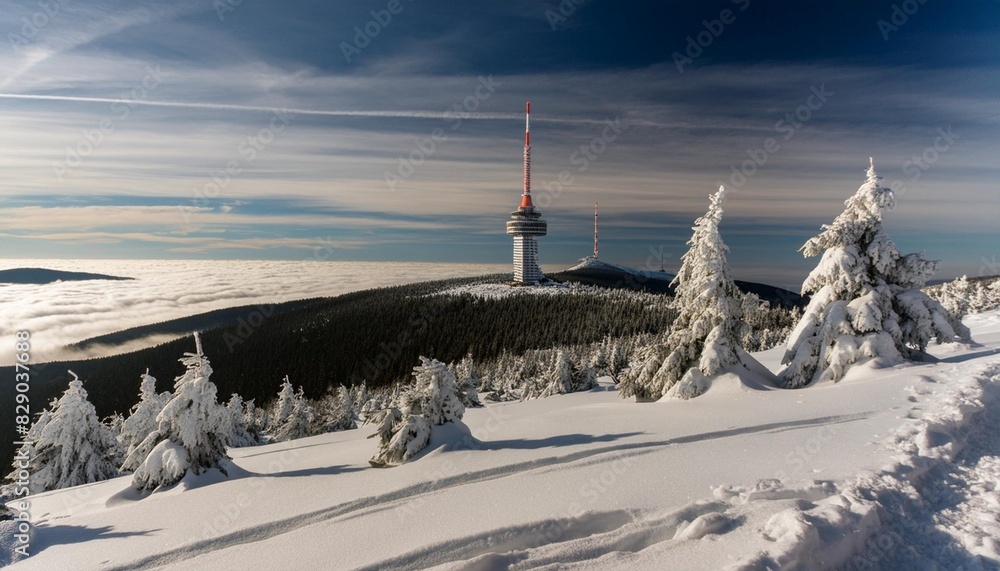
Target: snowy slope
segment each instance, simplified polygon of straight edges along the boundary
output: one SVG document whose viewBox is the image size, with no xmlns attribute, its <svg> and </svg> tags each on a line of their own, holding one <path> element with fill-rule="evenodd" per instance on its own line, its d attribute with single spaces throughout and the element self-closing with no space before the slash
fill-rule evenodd
<svg viewBox="0 0 1000 571">
<path fill-rule="evenodd" d="M 653 279 L 669 281 L 673 279 L 676 275 L 669 273 L 651 270 L 642 270 L 611 263 L 590 257 L 581 259 L 578 264 L 565 271 L 570 272 L 584 270 L 602 270 L 634 275 L 647 279 Z"/>
<path fill-rule="evenodd" d="M 980 347 L 933 347 L 941 362 L 852 371 L 844 380 L 797 391 L 743 387 L 737 378 L 719 379 L 706 395 L 690 401 L 641 404 L 620 400 L 612 388 L 472 410 L 465 416 L 472 435 L 453 425 L 436 434 L 429 449 L 408 465 L 376 470 L 366 464 L 375 449 L 371 427 L 266 446 L 233 450 L 234 466 L 228 478 L 213 474 L 187 480 L 176 488 L 142 498 L 129 490 L 129 477 L 33 496 L 32 517 L 37 527 L 29 557 L 11 569 L 464 569 L 537 568 L 549 565 L 577 569 L 731 569 L 916 568 L 930 560 L 947 569 L 992 569 L 1000 565 L 1000 529 L 996 517 L 1000 496 L 1000 312 L 967 318 Z M 775 367 L 779 350 L 755 355 L 766 366 Z M 10 547 L 10 522 L 3 522 L 2 540 Z"/>
</svg>

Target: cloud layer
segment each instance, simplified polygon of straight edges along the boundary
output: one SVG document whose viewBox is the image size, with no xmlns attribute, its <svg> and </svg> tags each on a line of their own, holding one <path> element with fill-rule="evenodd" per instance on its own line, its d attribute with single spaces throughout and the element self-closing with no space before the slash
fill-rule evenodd
<svg viewBox="0 0 1000 571">
<path fill-rule="evenodd" d="M 0 337 L 12 338 L 15 331 L 28 331 L 31 335 L 33 363 L 79 356 L 62 350 L 65 345 L 132 327 L 156 323 L 222 308 L 336 295 L 361 289 L 451 277 L 479 275 L 507 271 L 509 266 L 464 264 L 380 263 L 349 263 L 320 261 L 327 252 L 319 249 L 318 258 L 301 261 L 196 261 L 29 260 L 0 262 L 0 269 L 19 267 L 41 267 L 69 271 L 81 271 L 136 278 L 130 281 L 90 281 L 60 282 L 43 285 L 0 285 Z M 1 364 L 8 365 L 14 361 L 12 350 L 3 355 Z M 109 351 L 120 352 L 139 347 L 113 347 Z"/>
<path fill-rule="evenodd" d="M 595 1 L 553 32 L 542 4 L 521 2 L 470 10 L 431 1 L 409 7 L 352 62 L 344 61 L 339 47 L 371 18 L 363 3 L 252 5 L 219 15 L 204 1 L 171 2 L 169 7 L 92 0 L 66 4 L 21 45 L 0 45 L 0 172 L 4 172 L 0 257 L 249 257 L 299 260 L 321 239 L 342 259 L 505 262 L 510 253 L 502 222 L 519 195 L 523 101 L 533 100 L 533 184 L 552 232 L 543 244 L 543 260 L 565 264 L 588 253 L 592 203 L 601 201 L 606 256 L 640 266 L 650 248 L 667 250 L 675 268 L 694 220 L 720 183 L 733 187 L 723 226 L 739 276 L 793 286 L 809 269 L 794 250 L 840 211 L 842 202 L 860 185 L 869 155 L 900 195 L 899 206 L 886 220 L 904 250 L 927 250 L 952 275 L 978 272 L 980 259 L 996 255 L 995 222 L 999 217 L 1000 123 L 995 94 L 1000 88 L 1000 66 L 955 48 L 953 31 L 936 29 L 933 4 L 886 42 L 874 22 L 891 4 L 859 3 L 826 12 L 788 15 L 799 27 L 773 31 L 774 4 L 756 3 L 680 74 L 671 55 L 719 9 L 695 3 L 638 3 L 626 9 Z M 19 31 L 39 8 L 26 2 L 0 14 L 0 30 Z M 961 41 L 989 46 L 995 32 L 980 31 L 973 9 L 965 7 Z M 808 37 L 830 34 L 844 45 L 809 44 Z M 772 36 L 797 41 L 782 48 L 761 42 Z M 517 29 L 517 44 L 497 27 Z M 783 11 L 811 10 L 781 3 Z M 649 10 L 672 13 L 657 20 Z"/>
</svg>

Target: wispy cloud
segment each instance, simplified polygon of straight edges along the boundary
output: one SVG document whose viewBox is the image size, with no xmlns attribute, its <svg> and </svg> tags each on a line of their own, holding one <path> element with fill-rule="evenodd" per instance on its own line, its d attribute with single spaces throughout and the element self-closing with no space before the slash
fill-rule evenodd
<svg viewBox="0 0 1000 571">
<path fill-rule="evenodd" d="M 679 256 L 691 221 L 704 210 L 706 195 L 725 183 L 772 137 L 779 145 L 732 194 L 725 217 L 735 230 L 757 224 L 758 232 L 739 235 L 753 264 L 776 256 L 793 265 L 801 233 L 833 218 L 860 182 L 861 171 L 872 154 L 885 181 L 907 187 L 888 223 L 904 235 L 935 229 L 919 246 L 941 257 L 970 257 L 977 238 L 953 238 L 955 228 L 981 239 L 995 228 L 1000 130 L 995 104 L 1000 68 L 984 64 L 974 69 L 846 58 L 739 61 L 708 55 L 682 75 L 669 59 L 633 53 L 625 66 L 609 58 L 628 46 L 609 46 L 594 54 L 593 23 L 552 34 L 537 3 L 481 10 L 523 31 L 545 67 L 500 53 L 479 20 L 448 21 L 449 7 L 432 3 L 408 12 L 374 41 L 356 66 L 341 62 L 337 45 L 367 11 L 334 3 L 318 7 L 336 26 L 297 17 L 299 6 L 292 2 L 277 15 L 272 7 L 244 3 L 237 18 L 221 22 L 207 3 L 191 0 L 157 8 L 88 1 L 53 22 L 25 48 L 0 54 L 0 112 L 0 172 L 4 172 L 5 255 L 58 242 L 61 252 L 78 252 L 65 236 L 100 245 L 105 255 L 167 255 L 181 251 L 210 255 L 294 255 L 310 235 L 327 235 L 374 257 L 389 255 L 380 245 L 394 242 L 413 256 L 428 255 L 442 239 L 495 246 L 497 262 L 507 255 L 502 222 L 519 195 L 523 101 L 534 101 L 533 183 L 555 235 L 547 237 L 546 259 L 573 260 L 586 252 L 588 213 L 598 199 L 609 223 L 609 255 L 642 260 L 650 243 L 669 243 Z M 938 128 L 951 128 L 960 138 L 925 169 L 912 167 L 912 159 L 934 144 Z M 822 86 L 833 95 L 791 131 L 776 126 Z M 0 29 L 13 29 L 34 7 L 28 3 L 0 15 Z M 162 71 L 163 81 L 151 93 L 138 90 L 149 66 Z M 286 110 L 293 120 L 278 134 L 266 132 L 274 110 Z M 602 138 L 607 121 L 620 121 L 629 127 L 611 142 Z M 649 47 L 684 45 L 685 31 L 675 38 L 646 37 Z M 782 232 L 791 236 L 766 257 L 756 248 Z M 55 166 L 70 162 L 78 150 L 88 151 L 72 171 L 57 177 Z M 113 237 L 126 235 L 146 248 L 125 252 Z M 88 139 L 106 118 L 113 124 L 96 145 Z M 405 171 L 404 180 L 390 188 L 385 175 Z M 578 65 L 573 48 L 601 65 Z M 730 37 L 712 46 L 720 55 Z"/>
<path fill-rule="evenodd" d="M 0 99 L 9 99 L 114 104 L 132 104 L 136 106 L 160 107 L 186 109 L 245 111 L 268 113 L 279 111 L 293 115 L 341 117 L 406 118 L 429 119 L 447 119 L 455 117 L 457 113 L 403 110 L 378 111 L 309 109 L 296 107 L 288 108 L 217 103 L 198 103 L 174 101 L 133 100 L 121 98 L 111 98 L 47 95 L 6 93 L 0 93 Z M 513 120 L 521 116 L 513 113 L 493 113 L 471 112 L 462 114 L 462 120 Z M 560 119 L 559 122 L 577 122 L 592 123 L 597 121 L 591 120 L 578 120 Z"/>
</svg>

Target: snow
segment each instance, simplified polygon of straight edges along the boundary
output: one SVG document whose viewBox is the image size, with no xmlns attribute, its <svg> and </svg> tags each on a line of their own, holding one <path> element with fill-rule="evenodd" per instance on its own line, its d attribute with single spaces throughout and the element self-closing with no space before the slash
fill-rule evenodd
<svg viewBox="0 0 1000 571">
<path fill-rule="evenodd" d="M 851 368 L 840 382 L 822 381 L 799 391 L 747 385 L 751 373 L 727 372 L 697 399 L 639 404 L 621 399 L 606 378 L 592 391 L 466 410 L 463 423 L 434 427 L 428 447 L 400 467 L 376 469 L 367 464 L 376 447 L 373 426 L 268 445 L 230 450 L 229 477 L 212 470 L 197 476 L 188 474 L 177 486 L 141 496 L 130 492 L 131 478 L 125 477 L 31 496 L 32 556 L 10 566 L 15 570 L 85 569 L 264 569 L 268 568 L 431 569 L 707 569 L 991 569 L 1000 565 L 1000 524 L 1000 311 L 969 316 L 966 321 L 979 345 L 931 345 L 929 350 L 939 361 L 881 366 L 873 362 Z M 761 367 L 777 370 L 783 349 L 754 354 Z M 2 550 L 11 552 L 13 521 L 0 522 Z"/>
<path fill-rule="evenodd" d="M 853 363 L 872 358 L 887 362 L 919 357 L 933 337 L 939 342 L 958 340 L 971 342 L 969 331 L 938 302 L 919 289 L 936 270 L 939 262 L 925 259 L 923 253 L 901 255 L 882 227 L 883 211 L 892 209 L 896 201 L 892 189 L 881 185 L 872 159 L 866 181 L 845 203 L 846 209 L 829 225 L 823 225 L 821 233 L 808 240 L 800 249 L 808 258 L 823 252 L 821 261 L 803 283 L 802 294 L 815 294 L 788 342 L 784 363 L 789 366 L 779 373 L 786 388 L 802 388 L 816 381 L 840 379 Z"/>
<path fill-rule="evenodd" d="M 632 275 L 640 276 L 647 279 L 654 279 L 670 281 L 674 279 L 675 275 L 670 273 L 651 270 L 644 270 L 632 268 L 611 263 L 591 257 L 581 259 L 580 263 L 568 269 L 567 271 L 574 271 L 588 269 L 605 270 L 625 273 Z"/>
<path fill-rule="evenodd" d="M 732 280 L 726 254 L 729 250 L 721 238 L 718 227 L 722 219 L 725 188 L 721 186 L 717 193 L 710 197 L 710 207 L 706 214 L 696 220 L 688 250 L 682 257 L 683 262 L 677 276 L 671 283 L 676 286 L 674 304 L 679 312 L 665 341 L 647 352 L 641 365 L 636 368 L 637 374 L 625 374 L 619 388 L 623 397 L 634 397 L 640 401 L 658 399 L 662 397 L 685 399 L 695 398 L 707 391 L 711 384 L 711 379 L 725 368 L 739 363 L 738 351 L 743 333 L 743 306 L 746 299 Z M 657 366 L 655 373 L 649 374 Z"/>
<path fill-rule="evenodd" d="M 524 286 L 519 286 L 503 283 L 483 283 L 462 285 L 446 289 L 430 295 L 470 295 L 484 299 L 504 299 L 508 297 L 522 295 L 555 295 L 569 293 L 578 289 L 586 289 L 587 287 L 574 284 L 565 284 L 554 282 L 541 282 L 540 284 L 528 287 Z"/>
</svg>

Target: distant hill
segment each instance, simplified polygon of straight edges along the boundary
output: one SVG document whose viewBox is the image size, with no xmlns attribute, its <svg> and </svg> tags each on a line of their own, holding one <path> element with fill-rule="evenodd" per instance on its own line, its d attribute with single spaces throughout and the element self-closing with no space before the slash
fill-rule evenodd
<svg viewBox="0 0 1000 571">
<path fill-rule="evenodd" d="M 364 381 L 375 387 L 409 379 L 420 354 L 453 363 L 470 353 L 480 360 L 493 360 L 502 354 L 519 355 L 528 350 L 597 342 L 605 337 L 665 332 L 676 314 L 667 304 L 650 304 L 647 295 L 611 296 L 597 292 L 568 293 L 564 295 L 532 295 L 487 299 L 468 294 L 440 295 L 442 291 L 465 284 L 509 281 L 510 275 L 461 278 L 360 291 L 329 298 L 291 302 L 277 306 L 248 306 L 162 323 L 88 340 L 83 344 L 106 343 L 161 333 L 203 330 L 202 343 L 215 371 L 212 377 L 222 401 L 235 392 L 260 404 L 274 398 L 285 374 L 311 398 L 319 398 L 329 386 Z M 126 413 L 138 400 L 140 374 L 148 368 L 157 381 L 157 391 L 172 390 L 172 380 L 184 371 L 177 359 L 195 348 L 189 336 L 151 347 L 110 357 L 31 365 L 31 413 L 35 413 L 66 389 L 69 369 L 78 374 L 99 414 Z M 0 383 L 0 413 L 0 433 L 13 434 L 13 383 Z M 0 468 L 8 463 L 14 451 L 9 440 L 0 440 Z M 13 367 L 0 367 L 0 378 L 14 379 Z"/>
<path fill-rule="evenodd" d="M 259 319 L 302 308 L 321 300 L 314 298 L 273 304 L 262 304 L 225 308 L 195 315 L 136 327 L 87 339 L 68 346 L 74 349 L 87 350 L 99 345 L 113 346 L 120 345 L 146 338 L 160 337 L 165 335 L 184 336 L 193 332 L 230 326 L 237 326 L 242 323 L 246 323 L 248 327 L 253 327 Z"/>
<path fill-rule="evenodd" d="M 40 268 L 13 268 L 15 269 L 0 270 L 0 283 L 11 284 L 46 284 L 61 281 L 111 280 L 119 281 L 135 279 L 128 277 L 122 277 L 82 272 L 73 272 Z"/>
<path fill-rule="evenodd" d="M 657 293 L 672 294 L 673 290 L 669 286 L 670 281 L 674 278 L 674 274 L 662 272 L 635 269 L 592 258 L 585 258 L 581 263 L 566 270 L 545 275 L 554 281 L 577 283 L 602 287 L 619 288 Z"/>
<path fill-rule="evenodd" d="M 577 265 L 564 271 L 553 273 L 545 276 L 555 281 L 570 282 L 613 288 L 620 288 L 673 295 L 673 289 L 669 284 L 676 275 L 664 272 L 634 269 L 591 258 L 587 258 Z M 795 292 L 774 286 L 739 280 L 733 280 L 742 292 L 755 294 L 775 307 L 780 306 L 785 308 L 803 307 L 809 302 L 807 298 Z"/>
<path fill-rule="evenodd" d="M 153 347 L 107 357 L 31 365 L 31 409 L 33 414 L 66 389 L 69 368 L 80 376 L 100 416 L 126 412 L 138 400 L 139 376 L 149 367 L 160 391 L 172 389 L 172 380 L 184 370 L 177 360 L 194 346 L 188 332 L 201 330 L 204 349 L 212 363 L 220 400 L 235 392 L 260 404 L 274 398 L 285 374 L 311 398 L 320 397 L 329 385 L 350 384 L 365 379 L 374 387 L 406 380 L 421 354 L 452 363 L 470 353 L 478 360 L 490 361 L 505 353 L 518 356 L 528 350 L 596 342 L 607 336 L 618 337 L 644 333 L 657 334 L 668 330 L 677 312 L 666 304 L 651 303 L 648 295 L 609 295 L 608 291 L 564 288 L 564 294 L 485 297 L 464 293 L 441 295 L 462 285 L 507 283 L 510 274 L 420 283 L 353 292 L 332 298 L 307 299 L 272 305 L 243 306 L 135 328 L 77 343 L 82 349 L 97 344 L 114 345 L 163 334 L 185 336 Z M 602 262 L 585 264 L 550 276 L 562 281 L 669 294 L 672 275 L 641 271 Z M 797 294 L 762 284 L 737 282 L 740 287 L 783 305 L 801 300 Z M 13 403 L 14 383 L 0 383 L 0 403 Z M 13 412 L 0 415 L 0 433 L 13 434 Z M 13 453 L 9 440 L 0 442 L 0 465 L 5 465 Z M 0 378 L 13 378 L 13 367 L 0 367 Z"/>
</svg>

